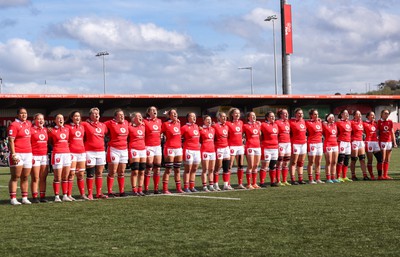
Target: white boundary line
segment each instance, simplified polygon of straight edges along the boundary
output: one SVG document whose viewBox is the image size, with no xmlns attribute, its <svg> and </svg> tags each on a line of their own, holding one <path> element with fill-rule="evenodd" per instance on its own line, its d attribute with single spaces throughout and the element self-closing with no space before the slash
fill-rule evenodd
<svg viewBox="0 0 400 257">
<path fill-rule="evenodd" d="M 170 194 L 168 195 L 164 195 L 167 196 L 174 196 L 181 197 L 198 198 L 208 199 L 225 200 L 241 200 L 240 198 L 236 198 L 222 197 L 205 196 L 193 195 L 177 194 Z"/>
</svg>

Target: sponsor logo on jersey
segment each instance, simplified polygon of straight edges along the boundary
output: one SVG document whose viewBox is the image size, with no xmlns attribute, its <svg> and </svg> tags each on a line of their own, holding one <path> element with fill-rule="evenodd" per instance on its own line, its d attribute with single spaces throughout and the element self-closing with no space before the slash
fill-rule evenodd
<svg viewBox="0 0 400 257">
<path fill-rule="evenodd" d="M 39 134 L 38 138 L 42 141 L 46 139 L 44 138 L 47 137 L 43 134 Z"/>
<path fill-rule="evenodd" d="M 240 130 L 240 127 L 235 127 L 235 130 L 238 132 L 240 132 L 241 128 Z"/>
<path fill-rule="evenodd" d="M 334 135 L 337 133 L 335 129 L 333 129 L 332 132 L 333 136 Z"/>
<path fill-rule="evenodd" d="M 159 129 L 158 125 L 153 125 L 153 130 L 158 130 Z"/>
<path fill-rule="evenodd" d="M 174 132 L 177 132 L 175 133 L 179 132 L 179 128 L 178 127 L 175 127 L 173 128 Z"/>
<path fill-rule="evenodd" d="M 193 134 L 197 136 L 199 133 L 196 129 L 195 131 L 194 129 Z"/>
<path fill-rule="evenodd" d="M 97 128 L 95 129 L 96 133 L 101 133 L 102 131 L 102 129 L 101 128 Z"/>
<path fill-rule="evenodd" d="M 122 133 L 126 133 L 126 129 L 124 128 L 120 128 L 120 132 Z"/>
<path fill-rule="evenodd" d="M 253 129 L 253 134 L 255 134 L 255 135 L 259 133 L 257 129 Z"/>
<path fill-rule="evenodd" d="M 222 129 L 222 134 L 225 135 L 229 134 L 228 133 L 228 131 L 224 129 L 223 131 Z"/>
<path fill-rule="evenodd" d="M 320 125 L 316 125 L 316 129 L 320 130 L 321 128 L 321 126 Z"/>
<path fill-rule="evenodd" d="M 60 138 L 64 140 L 65 138 L 66 140 L 66 134 L 65 133 L 61 133 L 60 136 Z"/>
<path fill-rule="evenodd" d="M 274 128 L 272 129 L 273 133 L 277 133 L 278 132 L 276 128 Z"/>
<path fill-rule="evenodd" d="M 213 138 L 213 134 L 211 133 L 209 133 L 208 136 L 208 138 L 212 139 Z"/>
<path fill-rule="evenodd" d="M 142 130 L 138 130 L 137 133 L 137 134 L 141 136 L 142 134 L 143 136 L 143 131 Z"/>
<path fill-rule="evenodd" d="M 29 135 L 30 134 L 30 130 L 29 129 L 25 129 L 24 131 L 26 135 Z"/>
<path fill-rule="evenodd" d="M 75 134 L 76 137 L 81 137 L 82 133 L 80 131 L 76 131 Z"/>
<path fill-rule="evenodd" d="M 300 128 L 303 129 L 305 128 L 304 124 L 300 124 Z"/>
</svg>

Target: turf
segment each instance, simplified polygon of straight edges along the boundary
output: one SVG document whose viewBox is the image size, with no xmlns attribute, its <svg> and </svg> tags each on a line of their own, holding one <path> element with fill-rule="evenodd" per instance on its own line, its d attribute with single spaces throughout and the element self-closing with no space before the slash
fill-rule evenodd
<svg viewBox="0 0 400 257">
<path fill-rule="evenodd" d="M 366 181 L 329 185 L 310 185 L 270 188 L 259 190 L 191 194 L 210 198 L 197 198 L 170 196 L 162 196 L 132 197 L 86 202 L 63 203 L 59 204 L 51 203 L 16 207 L 9 205 L 6 186 L 9 178 L 8 169 L 0 169 L 0 213 L 1 217 L 0 256 L 399 256 L 398 245 L 400 238 L 399 174 L 400 161 L 396 159 L 398 150 L 394 153 L 390 174 L 396 179 L 392 181 Z M 52 192 L 50 184 L 48 192 Z"/>
</svg>

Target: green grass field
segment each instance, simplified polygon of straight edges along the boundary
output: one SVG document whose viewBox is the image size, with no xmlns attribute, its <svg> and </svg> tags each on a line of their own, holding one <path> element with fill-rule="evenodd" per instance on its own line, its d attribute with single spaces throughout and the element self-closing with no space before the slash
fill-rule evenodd
<svg viewBox="0 0 400 257">
<path fill-rule="evenodd" d="M 84 202 L 35 204 L 14 207 L 9 204 L 7 184 L 9 179 L 9 169 L 0 169 L 0 210 L 1 222 L 0 245 L 0 256 L 399 256 L 400 226 L 400 171 L 399 151 L 395 150 L 389 174 L 396 180 L 388 181 L 360 181 L 349 183 L 326 185 L 308 185 L 238 191 L 210 193 L 187 194 L 183 196 L 163 196 L 132 197 Z M 49 177 L 48 195 L 52 196 L 51 183 L 53 177 Z M 126 190 L 130 187 L 127 179 Z"/>
</svg>

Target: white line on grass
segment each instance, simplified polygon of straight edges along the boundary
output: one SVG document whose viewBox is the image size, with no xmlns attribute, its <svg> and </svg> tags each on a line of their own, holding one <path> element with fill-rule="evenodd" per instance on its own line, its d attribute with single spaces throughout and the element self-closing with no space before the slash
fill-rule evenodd
<svg viewBox="0 0 400 257">
<path fill-rule="evenodd" d="M 240 198 L 236 198 L 222 197 L 205 196 L 193 195 L 177 194 L 170 194 L 168 195 L 164 195 L 167 196 L 171 196 L 184 197 L 199 198 L 208 199 L 225 200 L 241 200 Z"/>
</svg>

